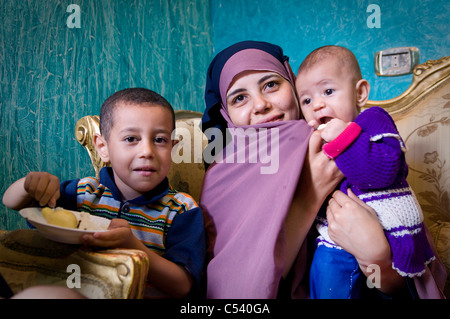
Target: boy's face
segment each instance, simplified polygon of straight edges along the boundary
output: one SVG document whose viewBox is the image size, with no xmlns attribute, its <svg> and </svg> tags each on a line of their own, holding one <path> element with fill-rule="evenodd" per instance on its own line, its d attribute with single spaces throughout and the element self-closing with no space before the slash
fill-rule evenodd
<svg viewBox="0 0 450 319">
<path fill-rule="evenodd" d="M 295 120 L 299 118 L 299 109 L 297 100 L 292 85 L 278 73 L 263 71 L 248 71 L 241 74 L 238 79 L 233 82 L 227 92 L 226 96 L 227 108 L 230 118 L 235 125 L 253 125 L 267 122 L 280 121 Z"/>
<path fill-rule="evenodd" d="M 115 183 L 125 199 L 133 199 L 153 189 L 167 176 L 171 163 L 171 152 L 173 144 L 171 137 L 173 128 L 172 115 L 170 111 L 160 105 L 150 105 L 127 104 L 121 103 L 114 109 L 113 123 L 108 141 L 100 136 L 100 141 L 103 141 L 104 145 L 96 148 L 104 161 L 110 161 L 114 173 Z"/>
<path fill-rule="evenodd" d="M 338 118 L 346 122 L 353 122 L 359 113 L 357 86 L 352 79 L 352 73 L 345 68 L 340 66 L 339 61 L 332 59 L 327 59 L 297 75 L 296 88 L 302 113 L 308 123 L 314 120 L 317 125 L 324 124 L 334 118 Z"/>
</svg>

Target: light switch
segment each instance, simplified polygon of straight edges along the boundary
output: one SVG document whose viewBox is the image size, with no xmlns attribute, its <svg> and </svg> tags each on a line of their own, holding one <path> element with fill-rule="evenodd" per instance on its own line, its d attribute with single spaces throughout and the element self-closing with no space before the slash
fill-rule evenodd
<svg viewBox="0 0 450 319">
<path fill-rule="evenodd" d="M 415 47 L 401 47 L 397 48 L 393 48 L 376 52 L 374 60 L 375 71 L 377 75 L 382 76 L 393 76 L 407 74 L 411 73 L 416 65 L 419 64 L 419 49 Z"/>
</svg>

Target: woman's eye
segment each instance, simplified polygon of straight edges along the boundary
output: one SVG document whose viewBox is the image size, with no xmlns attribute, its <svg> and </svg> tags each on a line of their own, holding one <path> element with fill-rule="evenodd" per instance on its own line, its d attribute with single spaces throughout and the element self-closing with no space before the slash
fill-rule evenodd
<svg viewBox="0 0 450 319">
<path fill-rule="evenodd" d="M 325 95 L 329 95 L 333 94 L 335 90 L 333 89 L 326 89 L 325 91 Z"/>
<path fill-rule="evenodd" d="M 267 89 L 271 89 L 275 88 L 280 84 L 276 81 L 270 81 L 268 82 L 267 82 L 265 86 L 266 86 Z"/>
<path fill-rule="evenodd" d="M 238 104 L 244 101 L 245 97 L 243 95 L 240 95 L 236 96 L 232 101 L 233 106 L 234 104 Z"/>
<path fill-rule="evenodd" d="M 269 87 L 270 88 L 275 86 L 277 84 L 273 81 L 271 81 L 267 83 L 267 87 Z"/>
</svg>

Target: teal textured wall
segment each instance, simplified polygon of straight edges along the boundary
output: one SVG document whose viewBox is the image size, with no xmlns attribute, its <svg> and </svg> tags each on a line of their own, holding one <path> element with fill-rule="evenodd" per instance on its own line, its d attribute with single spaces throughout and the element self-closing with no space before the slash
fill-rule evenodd
<svg viewBox="0 0 450 319">
<path fill-rule="evenodd" d="M 0 108 L 1 112 L 0 129 L 0 149 L 2 153 L 0 168 L 0 195 L 14 181 L 34 170 L 49 171 L 63 180 L 92 175 L 93 171 L 86 152 L 75 139 L 74 126 L 78 119 L 87 114 L 98 114 L 103 101 L 115 91 L 127 87 L 142 86 L 155 90 L 167 98 L 176 109 L 202 110 L 205 73 L 212 53 L 209 0 L 150 1 L 104 0 L 39 1 L 35 0 L 0 0 Z M 13 229 L 26 226 L 20 215 L 0 205 L 0 229 Z M 72 9 L 67 12 L 67 8 L 72 2 L 80 6 L 80 28 L 69 28 L 66 21 L 75 22 Z"/>
<path fill-rule="evenodd" d="M 216 52 L 235 42 L 248 39 L 269 41 L 281 46 L 290 59 L 294 72 L 297 72 L 299 65 L 309 52 L 318 47 L 329 44 L 346 46 L 354 52 L 360 63 L 363 75 L 372 84 L 371 99 L 382 100 L 395 97 L 403 92 L 413 80 L 411 75 L 392 77 L 379 77 L 374 74 L 373 57 L 377 51 L 393 47 L 410 46 L 417 46 L 421 53 L 421 63 L 431 59 L 436 59 L 450 54 L 450 2 L 446 0 L 325 0 L 316 1 L 294 0 L 252 1 L 244 0 L 211 0 L 211 10 L 214 50 Z M 367 9 L 370 4 L 377 4 L 380 9 L 380 28 L 370 28 L 366 21 L 374 11 Z"/>
</svg>

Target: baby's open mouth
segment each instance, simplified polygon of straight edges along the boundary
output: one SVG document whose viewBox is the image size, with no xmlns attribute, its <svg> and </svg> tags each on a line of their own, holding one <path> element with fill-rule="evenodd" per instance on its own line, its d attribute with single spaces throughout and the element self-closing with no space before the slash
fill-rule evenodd
<svg viewBox="0 0 450 319">
<path fill-rule="evenodd" d="M 331 117 L 323 117 L 319 119 L 319 124 L 326 124 L 334 118 Z"/>
</svg>

